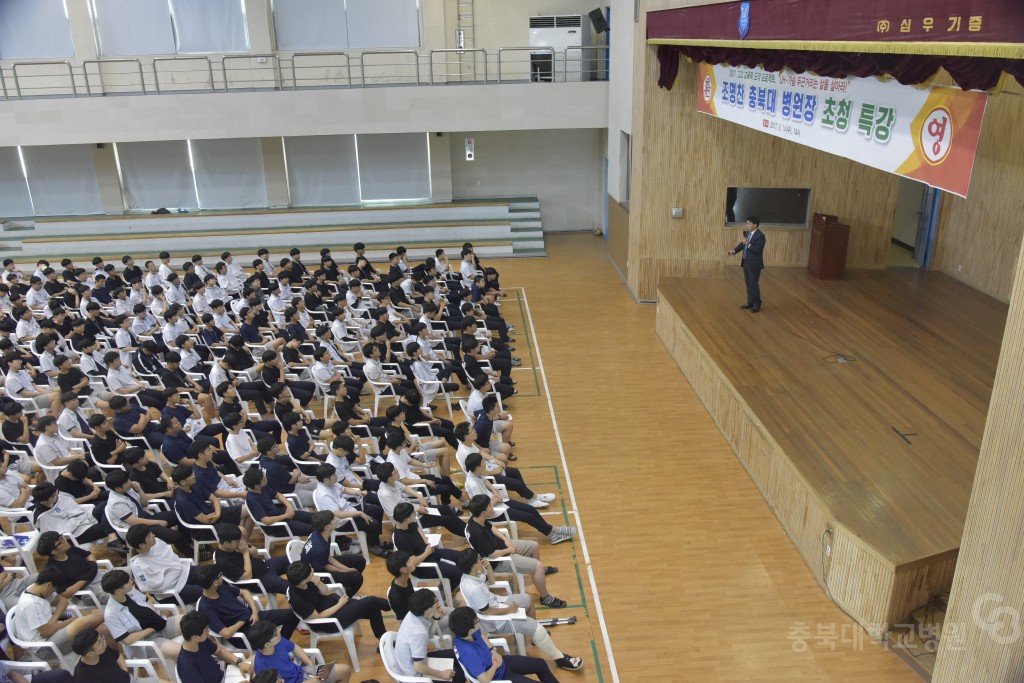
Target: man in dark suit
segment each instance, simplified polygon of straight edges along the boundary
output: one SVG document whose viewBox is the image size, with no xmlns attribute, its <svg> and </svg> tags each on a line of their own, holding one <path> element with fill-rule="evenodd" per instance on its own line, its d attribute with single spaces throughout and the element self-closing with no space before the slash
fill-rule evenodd
<svg viewBox="0 0 1024 683">
<path fill-rule="evenodd" d="M 759 285 L 759 278 L 764 267 L 763 252 L 765 245 L 765 236 L 759 228 L 759 217 L 750 215 L 746 220 L 747 229 L 744 240 L 728 252 L 731 256 L 742 251 L 742 257 L 741 264 L 743 269 L 748 301 L 741 308 L 751 310 L 754 314 L 761 309 L 761 301 Z"/>
</svg>

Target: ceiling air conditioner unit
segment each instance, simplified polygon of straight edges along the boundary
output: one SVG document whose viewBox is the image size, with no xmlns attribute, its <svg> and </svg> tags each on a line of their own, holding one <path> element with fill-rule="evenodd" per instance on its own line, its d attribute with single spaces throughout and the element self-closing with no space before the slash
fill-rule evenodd
<svg viewBox="0 0 1024 683">
<path fill-rule="evenodd" d="M 594 76 L 597 51 L 586 48 L 592 47 L 590 20 L 584 15 L 529 16 L 529 48 L 552 48 L 554 52 L 553 60 L 550 52 L 544 51 L 531 52 L 531 81 L 575 81 L 592 80 Z"/>
</svg>

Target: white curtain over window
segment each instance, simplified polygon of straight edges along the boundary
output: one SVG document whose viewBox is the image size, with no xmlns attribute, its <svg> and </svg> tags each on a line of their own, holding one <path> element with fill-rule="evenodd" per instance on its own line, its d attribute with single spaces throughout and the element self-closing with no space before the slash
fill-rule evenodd
<svg viewBox="0 0 1024 683">
<path fill-rule="evenodd" d="M 117 143 L 115 148 L 121 172 L 125 196 L 129 209 L 152 210 L 159 208 L 198 208 L 198 201 L 186 141 L 161 141 L 157 142 L 141 142 Z"/>
<path fill-rule="evenodd" d="M 36 216 L 104 214 L 96 173 L 93 149 L 90 144 L 22 147 L 33 205 Z"/>
<path fill-rule="evenodd" d="M 62 59 L 75 56 L 71 32 L 63 0 L 0 0 L 0 59 Z"/>
<path fill-rule="evenodd" d="M 0 219 L 28 217 L 33 216 L 34 212 L 28 186 L 21 165 L 17 147 L 1 147 L 0 152 Z"/>
<path fill-rule="evenodd" d="M 426 133 L 404 133 L 400 134 L 375 134 L 357 135 L 361 196 L 364 201 L 374 200 L 423 199 L 430 197 L 429 141 Z"/>
<path fill-rule="evenodd" d="M 327 206 L 359 203 L 360 199 L 359 182 L 354 135 L 336 135 L 332 136 L 302 136 L 285 138 L 286 163 L 292 206 Z"/>
<path fill-rule="evenodd" d="M 411 48 L 420 46 L 420 20 L 417 0 L 347 0 L 348 41 L 351 48 Z"/>
<path fill-rule="evenodd" d="M 277 49 L 289 51 L 331 50 L 349 48 L 344 0 L 273 0 L 273 15 Z"/>
<path fill-rule="evenodd" d="M 175 54 L 175 41 L 168 0 L 93 0 L 95 11 L 95 21 L 102 55 L 110 57 L 167 54 Z"/>
<path fill-rule="evenodd" d="M 242 0 L 170 0 L 177 52 L 182 53 L 238 52 L 249 51 Z"/>
<path fill-rule="evenodd" d="M 264 208 L 268 206 L 268 202 L 260 142 L 257 138 L 190 140 L 196 184 L 200 209 Z"/>
</svg>

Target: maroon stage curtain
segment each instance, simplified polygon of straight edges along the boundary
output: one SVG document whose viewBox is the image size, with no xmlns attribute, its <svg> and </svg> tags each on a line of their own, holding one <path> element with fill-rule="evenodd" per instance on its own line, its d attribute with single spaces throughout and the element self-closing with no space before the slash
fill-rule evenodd
<svg viewBox="0 0 1024 683">
<path fill-rule="evenodd" d="M 901 84 L 914 85 L 926 82 L 941 68 L 946 70 L 962 90 L 989 90 L 996 87 L 1004 70 L 1024 86 L 1024 60 L 1016 60 L 995 58 L 834 52 L 786 50 L 763 50 L 721 47 L 660 45 L 658 51 L 660 70 L 658 85 L 671 90 L 678 74 L 680 56 L 685 56 L 696 62 L 751 67 L 762 65 L 765 70 L 776 71 L 787 68 L 799 73 L 811 71 L 821 76 L 836 78 L 890 75 Z"/>
</svg>

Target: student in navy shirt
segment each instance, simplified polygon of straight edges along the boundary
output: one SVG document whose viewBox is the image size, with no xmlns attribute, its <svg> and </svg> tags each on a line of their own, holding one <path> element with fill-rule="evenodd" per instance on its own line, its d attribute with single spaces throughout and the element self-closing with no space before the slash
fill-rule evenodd
<svg viewBox="0 0 1024 683">
<path fill-rule="evenodd" d="M 217 659 L 227 664 L 236 666 L 240 672 L 248 676 L 253 672 L 251 663 L 241 656 L 233 654 L 225 648 L 215 643 L 209 636 L 209 619 L 199 611 L 191 611 L 182 616 L 180 624 L 184 641 L 176 663 L 176 671 L 178 680 L 190 683 L 223 683 L 225 675 Z"/>
<path fill-rule="evenodd" d="M 205 565 L 198 568 L 196 575 L 198 585 L 203 588 L 203 592 L 197 603 L 196 609 L 209 619 L 209 628 L 224 638 L 231 638 L 239 633 L 248 635 L 249 629 L 257 623 L 267 622 L 280 626 L 282 635 L 289 639 L 299 625 L 299 618 L 289 609 L 260 610 L 251 593 L 225 582 L 221 570 L 214 565 Z M 242 646 L 241 640 L 232 643 Z"/>
<path fill-rule="evenodd" d="M 309 511 L 295 509 L 291 502 L 282 493 L 272 491 L 268 486 L 267 478 L 261 467 L 251 467 L 244 475 L 243 482 L 247 489 L 246 504 L 252 519 L 258 523 L 265 534 L 272 536 L 283 536 L 287 535 L 281 528 L 269 526 L 281 521 L 287 524 L 289 533 L 294 536 L 305 536 L 311 533 L 313 528 L 310 524 L 312 515 Z"/>
<path fill-rule="evenodd" d="M 366 561 L 361 555 L 346 553 L 336 556 L 332 555 L 331 536 L 335 527 L 333 512 L 324 510 L 313 513 L 311 523 L 313 530 L 302 549 L 301 560 L 310 564 L 315 572 L 325 572 L 330 574 L 334 582 L 343 585 L 348 595 L 356 595 L 363 584 L 363 572 L 366 566 Z"/>
<path fill-rule="evenodd" d="M 541 683 L 558 683 L 558 679 L 552 673 L 547 663 L 540 658 L 524 656 L 502 655 L 493 648 L 483 634 L 476 613 L 470 607 L 458 607 L 449 615 L 449 626 L 455 636 L 453 643 L 456 657 L 464 670 L 471 676 L 479 680 L 484 673 L 488 676 L 487 680 L 501 680 L 516 683 L 533 683 L 527 676 L 536 676 Z"/>
<path fill-rule="evenodd" d="M 117 433 L 126 436 L 143 437 L 151 447 L 159 449 L 164 442 L 164 435 L 150 419 L 146 411 L 134 405 L 130 405 L 124 396 L 116 395 L 109 400 L 109 408 L 115 412 L 114 427 Z"/>
<path fill-rule="evenodd" d="M 221 507 L 220 501 L 205 488 L 197 485 L 194 472 L 190 466 L 179 464 L 173 469 L 171 477 L 177 486 L 173 497 L 174 507 L 181 519 L 190 524 L 214 525 L 221 523 L 240 525 L 242 506 Z M 246 518 L 246 527 L 251 530 L 251 521 Z"/>
<path fill-rule="evenodd" d="M 308 507 L 312 505 L 313 497 L 312 493 L 316 485 L 312 478 L 301 473 L 297 466 L 285 455 L 279 455 L 280 445 L 271 438 L 267 437 L 258 440 L 257 449 L 261 454 L 257 464 L 265 471 L 268 488 L 274 493 L 297 493 L 303 505 Z"/>
</svg>

